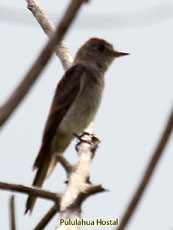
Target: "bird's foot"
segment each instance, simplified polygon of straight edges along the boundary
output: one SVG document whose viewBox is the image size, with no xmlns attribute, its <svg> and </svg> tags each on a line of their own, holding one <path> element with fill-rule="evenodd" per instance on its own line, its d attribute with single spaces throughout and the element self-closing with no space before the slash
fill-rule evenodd
<svg viewBox="0 0 173 230">
<path fill-rule="evenodd" d="M 81 143 L 84 142 L 91 145 L 95 143 L 96 142 L 101 142 L 99 138 L 93 134 L 87 132 L 83 132 L 83 133 L 79 135 L 75 133 L 72 134 L 79 140 L 79 141 L 76 146 L 76 150 L 78 151 L 78 148 Z M 85 136 L 89 136 L 90 138 L 90 140 L 88 140 L 84 139 Z"/>
</svg>

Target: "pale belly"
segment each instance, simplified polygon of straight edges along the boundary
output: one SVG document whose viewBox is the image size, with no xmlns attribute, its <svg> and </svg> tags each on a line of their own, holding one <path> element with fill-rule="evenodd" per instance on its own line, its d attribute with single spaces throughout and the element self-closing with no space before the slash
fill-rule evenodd
<svg viewBox="0 0 173 230">
<path fill-rule="evenodd" d="M 82 92 L 78 98 L 77 97 L 76 101 L 69 110 L 62 121 L 59 127 L 60 130 L 64 133 L 68 132 L 70 134 L 75 133 L 79 134 L 85 130 L 87 128 L 91 121 L 93 121 L 101 101 L 102 95 L 102 90 L 100 90 L 99 86 L 95 87 L 96 88 L 91 87 L 88 89 Z"/>
<path fill-rule="evenodd" d="M 104 76 L 99 83 L 97 82 L 90 81 L 87 86 L 82 90 L 73 103 L 65 115 L 59 126 L 57 128 L 56 133 L 53 139 L 51 149 L 52 147 L 52 152 L 56 152 L 63 153 L 70 143 L 71 141 L 74 137 L 73 133 L 80 134 L 83 132 L 94 119 L 100 104 L 103 92 L 104 86 Z"/>
</svg>

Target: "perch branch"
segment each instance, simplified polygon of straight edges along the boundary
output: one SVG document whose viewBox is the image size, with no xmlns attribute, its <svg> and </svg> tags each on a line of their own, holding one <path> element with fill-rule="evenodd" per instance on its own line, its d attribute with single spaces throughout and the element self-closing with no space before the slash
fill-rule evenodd
<svg viewBox="0 0 173 230">
<path fill-rule="evenodd" d="M 40 189 L 35 187 L 30 187 L 22 185 L 8 183 L 2 182 L 0 182 L 0 189 L 5 190 L 15 191 L 18 192 L 25 193 L 29 195 L 36 196 L 43 198 L 52 200 L 58 203 L 59 201 L 60 203 L 61 195 L 60 193 L 56 193 L 45 190 Z"/>
<path fill-rule="evenodd" d="M 90 167 L 92 159 L 100 141 L 96 138 L 93 138 L 93 135 L 89 134 L 85 134 L 79 139 L 79 143 L 77 144 L 78 156 L 77 162 L 73 167 L 72 165 L 73 170 L 68 174 L 69 178 L 67 186 L 64 192 L 60 193 L 62 194 L 61 202 L 59 204 L 58 210 L 60 213 L 60 219 L 73 219 L 80 218 L 81 209 L 81 205 L 84 200 L 91 195 L 93 195 L 99 192 L 108 191 L 100 185 L 92 185 L 88 180 L 90 173 Z M 36 227 L 35 230 L 40 230 L 44 228 L 55 214 L 57 211 L 55 206 L 53 206 Z M 92 122 L 86 131 L 93 134 L 93 123 Z M 57 230 L 65 229 L 63 225 L 59 225 Z M 67 163 L 64 157 L 60 159 L 66 163 Z M 73 227 L 75 228 L 72 230 L 78 229 L 78 226 Z"/>
<path fill-rule="evenodd" d="M 75 170 L 70 173 L 69 177 L 68 184 L 62 196 L 61 202 L 60 205 L 60 215 L 59 219 L 80 219 L 81 209 L 81 204 L 89 195 L 94 194 L 98 192 L 103 192 L 104 189 L 99 185 L 99 187 L 97 186 L 92 186 L 88 183 L 88 179 L 90 175 L 90 167 L 91 163 L 94 153 L 98 147 L 99 141 L 94 140 L 90 134 L 86 134 L 80 138 L 80 142 L 77 146 L 78 154 L 78 158 L 76 163 L 74 167 Z M 72 229 L 61 225 L 59 225 L 57 229 L 59 230 L 66 229 Z M 90 131 L 88 127 L 88 133 L 93 133 L 93 128 L 91 124 L 90 127 Z M 73 226 L 74 230 L 78 229 L 78 226 Z"/>
<path fill-rule="evenodd" d="M 56 29 L 55 33 L 51 36 L 51 38 L 47 43 L 34 63 L 22 81 L 7 101 L 0 109 L 0 128 L 10 116 L 25 96 L 36 80 L 41 72 L 48 62 L 57 45 L 59 45 L 60 42 L 64 36 L 75 17 L 80 7 L 84 1 L 85 0 L 72 0 L 63 17 Z"/>
<path fill-rule="evenodd" d="M 158 163 L 160 159 L 163 154 L 163 151 L 166 145 L 171 134 L 171 132 L 173 128 L 173 110 L 172 110 L 169 116 L 169 118 L 162 135 L 158 144 L 154 152 L 142 179 L 141 182 L 137 188 L 135 193 L 126 210 L 123 216 L 119 226 L 117 229 L 118 230 L 124 230 L 129 221 L 137 206 L 148 184 L 151 178 L 155 168 Z"/>
</svg>

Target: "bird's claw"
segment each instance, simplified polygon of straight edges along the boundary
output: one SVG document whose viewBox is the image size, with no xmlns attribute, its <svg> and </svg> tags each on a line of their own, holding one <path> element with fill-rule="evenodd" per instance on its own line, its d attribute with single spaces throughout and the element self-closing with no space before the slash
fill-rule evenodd
<svg viewBox="0 0 173 230">
<path fill-rule="evenodd" d="M 72 134 L 80 141 L 76 144 L 76 151 L 78 151 L 78 147 L 81 143 L 82 142 L 86 143 L 91 145 L 96 142 L 100 142 L 100 139 L 93 134 L 87 132 L 83 132 L 83 133 L 79 135 L 75 133 Z M 87 135 L 91 138 L 91 141 L 83 139 L 83 138 L 86 134 Z"/>
</svg>

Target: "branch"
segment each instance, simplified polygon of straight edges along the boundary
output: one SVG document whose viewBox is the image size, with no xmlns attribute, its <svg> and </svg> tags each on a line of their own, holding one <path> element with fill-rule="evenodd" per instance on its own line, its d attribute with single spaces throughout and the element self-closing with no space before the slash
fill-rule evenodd
<svg viewBox="0 0 173 230">
<path fill-rule="evenodd" d="M 51 38 L 43 49 L 33 65 L 32 66 L 22 81 L 7 101 L 0 109 L 0 128 L 14 111 L 19 104 L 23 99 L 28 92 L 29 90 L 37 79 L 39 75 L 48 62 L 57 45 L 59 45 L 60 42 L 64 36 L 75 17 L 80 7 L 84 1 L 85 0 L 72 0 L 64 15 L 62 19 L 57 27 L 55 32 Z"/>
<path fill-rule="evenodd" d="M 56 159 L 62 166 L 65 170 L 68 176 L 74 169 L 74 167 L 68 162 L 64 156 L 60 154 L 56 154 Z"/>
<path fill-rule="evenodd" d="M 169 116 L 169 118 L 164 131 L 156 148 L 145 172 L 140 184 L 138 186 L 135 193 L 126 210 L 123 216 L 119 226 L 117 229 L 118 230 L 124 230 L 130 219 L 136 208 L 147 186 L 158 163 L 161 157 L 162 154 L 163 156 L 163 151 L 166 145 L 171 134 L 171 132 L 173 128 L 173 110 L 172 110 Z"/>
<path fill-rule="evenodd" d="M 13 194 L 10 198 L 10 202 L 9 206 L 10 210 L 10 220 L 11 230 L 16 230 L 16 220 L 15 215 L 16 217 L 15 212 L 15 199 Z"/>
<path fill-rule="evenodd" d="M 79 139 L 79 143 L 77 145 L 77 150 L 79 155 L 77 162 L 74 166 L 69 165 L 68 161 L 64 157 L 60 156 L 61 163 L 67 165 L 67 171 L 69 170 L 69 172 L 67 172 L 69 178 L 68 184 L 66 190 L 62 193 L 61 204 L 60 202 L 57 210 L 55 205 L 49 211 L 42 219 L 39 224 L 35 228 L 35 230 L 42 230 L 56 213 L 58 210 L 60 213 L 59 219 L 73 219 L 80 218 L 81 206 L 82 202 L 88 197 L 97 193 L 107 191 L 100 185 L 92 185 L 90 181 L 88 181 L 91 163 L 92 159 L 100 141 L 92 135 L 90 133 L 93 133 L 93 123 L 91 123 L 87 130 L 88 133 L 84 133 Z M 58 225 L 58 229 L 64 229 L 63 225 L 59 226 Z M 75 228 L 72 230 L 78 229 L 78 226 L 73 227 Z M 71 166 L 73 170 L 70 170 Z"/>
<path fill-rule="evenodd" d="M 89 196 L 94 195 L 101 192 L 104 192 L 109 191 L 101 186 L 103 185 L 91 185 L 83 192 L 79 193 L 79 194 L 75 201 L 74 202 L 69 208 L 79 208 L 85 199 L 86 200 Z"/>
<path fill-rule="evenodd" d="M 99 143 L 98 139 L 94 139 L 92 134 L 85 134 L 80 138 L 80 142 L 81 143 L 77 144 L 78 156 L 77 162 L 74 166 L 75 170 L 70 173 L 67 187 L 63 193 L 60 205 L 61 208 L 60 215 L 59 219 L 80 219 L 81 209 L 81 205 L 82 203 L 89 195 L 105 191 L 100 185 L 98 186 L 92 186 L 89 182 L 88 184 L 88 179 L 90 175 L 90 166 L 95 152 L 97 148 Z M 59 225 L 57 229 L 60 230 L 68 229 L 72 229 L 72 228 L 68 227 L 66 229 L 64 225 Z M 92 125 L 90 125 L 90 129 L 86 130 L 90 133 L 93 133 L 93 129 Z M 78 229 L 78 226 L 72 226 L 74 230 Z"/>
<path fill-rule="evenodd" d="M 54 26 L 46 14 L 44 10 L 38 0 L 26 0 L 28 4 L 28 9 L 31 11 L 38 22 L 47 36 L 50 38 L 55 31 L 55 27 Z M 65 41 L 62 40 L 56 48 L 55 51 L 56 54 L 59 58 L 63 66 L 64 70 L 67 70 L 71 65 L 72 61 L 73 61 L 68 48 L 67 47 Z"/>
<path fill-rule="evenodd" d="M 58 211 L 59 213 L 60 206 L 54 205 L 53 206 L 48 212 L 37 225 L 34 229 L 35 230 L 43 230 L 48 223 L 54 216 Z"/>
<path fill-rule="evenodd" d="M 57 203 L 59 203 L 61 198 L 61 194 L 60 193 L 56 193 L 45 190 L 40 189 L 35 187 L 30 187 L 22 185 L 13 184 L 9 183 L 0 182 L 0 189 L 5 190 L 15 191 L 17 192 L 26 193 L 26 194 L 47 199 L 49 199 L 55 201 Z"/>
</svg>

